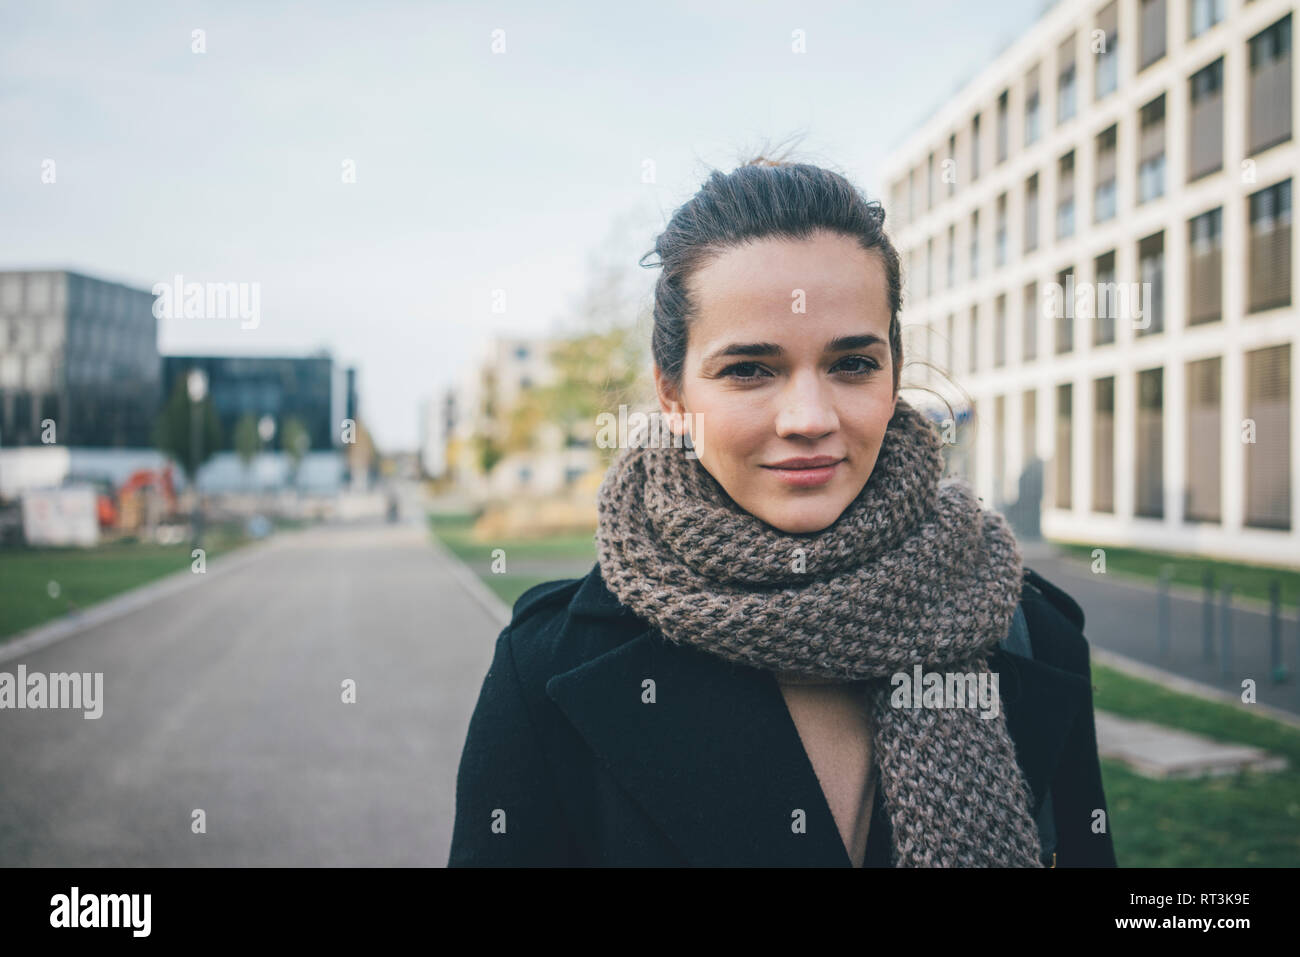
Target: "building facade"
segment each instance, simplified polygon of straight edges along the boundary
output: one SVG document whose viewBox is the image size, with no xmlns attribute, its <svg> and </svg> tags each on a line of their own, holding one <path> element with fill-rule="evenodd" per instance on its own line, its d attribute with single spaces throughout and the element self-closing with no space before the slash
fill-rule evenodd
<svg viewBox="0 0 1300 957">
<path fill-rule="evenodd" d="M 151 292 L 67 271 L 0 271 L 0 447 L 17 447 L 50 444 L 88 448 L 148 448 L 159 401 L 161 366 Z M 46 421 L 54 424 L 53 443 L 44 440 Z"/>
<path fill-rule="evenodd" d="M 355 414 L 355 396 L 345 391 L 345 385 L 351 385 L 351 377 L 337 376 L 332 357 L 324 355 L 302 357 L 240 356 L 164 356 L 161 401 L 165 400 L 193 368 L 203 369 L 207 376 L 209 393 L 222 428 L 222 451 L 234 451 L 235 426 L 245 414 L 258 419 L 268 414 L 277 425 L 273 443 L 278 443 L 280 429 L 286 419 L 296 417 L 304 424 L 310 437 L 310 447 L 314 452 L 342 447 L 342 413 L 350 407 Z"/>
<path fill-rule="evenodd" d="M 563 493 L 595 467 L 598 458 L 590 444 L 565 436 L 560 425 L 542 420 L 530 424 L 513 418 L 528 390 L 553 384 L 556 374 L 552 359 L 552 343 L 549 339 L 496 336 L 485 345 L 477 361 L 468 368 L 456 385 L 433 400 L 432 408 L 426 415 L 426 436 L 445 435 L 445 454 L 426 453 L 425 462 L 440 462 L 454 485 L 477 500 L 504 499 L 520 495 L 543 497 Z"/>
<path fill-rule="evenodd" d="M 927 369 L 905 380 L 972 399 L 975 425 L 958 460 L 983 499 L 998 508 L 1022 499 L 1026 475 L 1041 474 L 1041 529 L 1046 537 L 1100 545 L 1129 545 L 1300 566 L 1300 460 L 1295 279 L 1300 263 L 1292 239 L 1292 193 L 1298 168 L 1292 0 L 1062 0 L 906 140 L 885 165 L 887 223 L 904 265 L 904 328 L 908 359 L 925 358 L 949 372 L 948 380 Z"/>
</svg>

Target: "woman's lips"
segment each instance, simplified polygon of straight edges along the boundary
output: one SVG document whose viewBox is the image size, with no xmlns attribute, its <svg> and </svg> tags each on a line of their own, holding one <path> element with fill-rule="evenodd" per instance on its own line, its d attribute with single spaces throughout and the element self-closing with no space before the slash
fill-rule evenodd
<svg viewBox="0 0 1300 957">
<path fill-rule="evenodd" d="M 831 464 L 810 468 L 780 468 L 769 466 L 763 466 L 770 470 L 783 482 L 792 487 L 814 487 L 826 484 L 833 478 L 838 467 L 843 464 L 843 460 Z"/>
</svg>

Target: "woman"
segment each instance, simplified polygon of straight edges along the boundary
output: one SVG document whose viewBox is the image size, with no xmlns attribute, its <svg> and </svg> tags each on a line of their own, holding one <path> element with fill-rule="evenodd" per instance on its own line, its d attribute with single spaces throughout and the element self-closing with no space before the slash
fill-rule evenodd
<svg viewBox="0 0 1300 957">
<path fill-rule="evenodd" d="M 1098 866 L 1115 864 L 1097 756 L 1083 615 L 1072 599 L 1027 569 L 1005 519 L 984 509 L 964 480 L 942 480 L 941 440 L 925 418 L 899 397 L 901 288 L 898 257 L 883 229 L 884 212 L 839 175 L 819 167 L 758 160 L 711 179 L 673 218 L 655 245 L 664 271 L 657 282 L 652 343 L 657 394 L 675 440 L 621 452 L 599 490 L 598 561 L 586 578 L 538 585 L 519 598 L 483 685 L 460 762 L 451 865 Z"/>
</svg>

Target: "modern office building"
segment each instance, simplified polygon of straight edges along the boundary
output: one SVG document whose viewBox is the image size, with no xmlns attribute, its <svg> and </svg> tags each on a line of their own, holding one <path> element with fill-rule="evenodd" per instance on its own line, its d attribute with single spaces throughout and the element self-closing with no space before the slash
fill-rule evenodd
<svg viewBox="0 0 1300 957">
<path fill-rule="evenodd" d="M 246 414 L 258 419 L 269 415 L 277 428 L 271 446 L 278 448 L 279 429 L 287 418 L 297 417 L 308 430 L 311 451 L 335 450 L 344 446 L 342 425 L 344 418 L 356 419 L 355 369 L 339 369 L 327 352 L 301 357 L 257 356 L 163 356 L 162 386 L 159 401 L 164 401 L 193 368 L 206 372 L 209 392 L 222 428 L 222 451 L 233 451 L 236 423 Z"/>
<path fill-rule="evenodd" d="M 0 446 L 8 448 L 46 444 L 87 448 L 147 448 L 157 410 L 161 367 L 151 292 L 67 271 L 0 271 Z M 41 438 L 50 433 L 41 423 L 53 422 L 53 444 Z"/>
<path fill-rule="evenodd" d="M 904 262 L 904 330 L 910 357 L 936 362 L 973 401 L 975 425 L 958 460 L 985 501 L 1001 508 L 1016 498 L 1025 471 L 1042 467 L 1041 530 L 1048 538 L 1209 554 L 1251 561 L 1300 565 L 1300 444 L 1295 441 L 1300 399 L 1295 385 L 1298 341 L 1292 202 L 1298 168 L 1292 0 L 1062 0 L 906 139 L 883 171 L 889 230 Z M 917 365 L 904 378 L 954 395 L 944 378 Z"/>
</svg>

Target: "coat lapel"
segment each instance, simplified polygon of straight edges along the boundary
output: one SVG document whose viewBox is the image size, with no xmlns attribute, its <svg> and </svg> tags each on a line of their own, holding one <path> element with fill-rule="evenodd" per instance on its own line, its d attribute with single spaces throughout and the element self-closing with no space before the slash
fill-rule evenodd
<svg viewBox="0 0 1300 957">
<path fill-rule="evenodd" d="M 989 668 L 999 674 L 999 689 L 1010 735 L 1015 743 L 1018 760 L 1033 794 L 1035 815 L 1042 805 L 1051 781 L 1064 754 L 1066 741 L 1076 719 L 1087 704 L 1090 691 L 1089 683 L 1082 676 L 1050 665 L 1038 659 L 1031 659 L 1000 649 L 989 657 Z"/>
<path fill-rule="evenodd" d="M 850 866 L 850 862 L 820 787 L 774 679 L 768 673 L 733 664 L 715 656 L 666 642 L 651 628 L 613 650 L 549 680 L 545 690 L 619 782 L 693 866 Z M 653 681 L 654 703 L 643 702 L 647 680 Z M 794 827 L 802 810 L 802 833 Z"/>
</svg>

